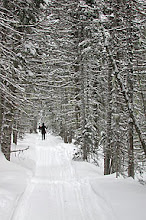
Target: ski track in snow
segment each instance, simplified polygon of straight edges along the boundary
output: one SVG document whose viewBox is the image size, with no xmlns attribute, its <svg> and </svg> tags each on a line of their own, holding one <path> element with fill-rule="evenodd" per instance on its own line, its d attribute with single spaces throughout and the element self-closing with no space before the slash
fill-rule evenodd
<svg viewBox="0 0 146 220">
<path fill-rule="evenodd" d="M 76 174 L 71 161 L 72 156 L 69 149 L 63 145 L 61 146 L 60 139 L 59 142 L 55 136 L 49 135 L 46 141 L 42 141 L 39 135 L 36 141 L 36 167 L 35 174 L 32 178 L 29 184 L 21 198 L 11 220 L 110 220 L 114 220 L 110 207 L 105 201 L 105 207 L 101 206 L 103 200 L 102 196 L 96 194 L 92 189 L 88 181 L 84 181 L 77 179 Z"/>
</svg>

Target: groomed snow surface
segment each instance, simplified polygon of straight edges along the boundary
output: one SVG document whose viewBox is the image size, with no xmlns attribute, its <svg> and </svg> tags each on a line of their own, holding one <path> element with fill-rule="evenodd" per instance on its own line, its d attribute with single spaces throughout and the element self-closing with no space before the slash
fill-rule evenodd
<svg viewBox="0 0 146 220">
<path fill-rule="evenodd" d="M 29 150 L 18 153 L 12 153 L 12 157 L 11 162 L 5 160 L 4 156 L 0 152 L 0 220 L 139 220 L 146 219 L 146 213 L 145 209 L 146 199 L 146 186 L 141 184 L 130 178 L 126 179 L 120 178 L 116 179 L 115 175 L 105 176 L 104 177 L 102 169 L 86 162 L 72 161 L 75 146 L 72 144 L 64 144 L 60 137 L 47 134 L 46 140 L 41 140 L 41 134 L 27 134 L 23 140 L 19 141 L 18 145 L 13 147 L 13 149 L 24 149 L 29 146 Z"/>
</svg>

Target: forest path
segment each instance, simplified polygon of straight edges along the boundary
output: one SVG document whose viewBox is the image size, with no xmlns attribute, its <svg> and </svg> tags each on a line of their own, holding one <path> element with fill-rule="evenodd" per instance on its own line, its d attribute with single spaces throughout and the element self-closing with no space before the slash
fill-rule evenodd
<svg viewBox="0 0 146 220">
<path fill-rule="evenodd" d="M 105 200 L 104 208 L 103 205 L 103 199 L 101 195 L 100 188 L 99 191 L 99 195 L 93 191 L 88 181 L 85 181 L 76 176 L 76 172 L 73 165 L 72 156 L 73 149 L 69 145 L 65 145 L 61 142 L 60 138 L 51 135 L 47 135 L 47 139 L 42 142 L 40 135 L 36 135 L 36 140 L 34 140 L 36 143 L 35 147 L 36 153 L 36 168 L 35 173 L 20 200 L 13 215 L 12 220 L 97 220 L 111 220 L 113 219 L 111 211 Z"/>
</svg>

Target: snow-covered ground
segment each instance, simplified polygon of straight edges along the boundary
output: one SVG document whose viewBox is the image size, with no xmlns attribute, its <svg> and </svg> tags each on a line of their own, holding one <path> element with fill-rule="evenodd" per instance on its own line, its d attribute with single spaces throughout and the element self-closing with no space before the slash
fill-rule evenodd
<svg viewBox="0 0 146 220">
<path fill-rule="evenodd" d="M 0 155 L 0 220 L 139 220 L 146 219 L 146 213 L 145 209 L 146 199 L 146 186 L 140 184 L 131 178 L 125 179 L 120 178 L 116 179 L 114 175 L 104 176 L 100 168 L 86 162 L 72 161 L 74 148 L 74 144 L 64 144 L 60 137 L 58 137 L 48 134 L 46 140 L 42 141 L 40 134 L 27 134 L 24 139 L 20 141 L 16 147 L 16 149 L 24 149 L 29 146 L 29 150 L 18 153 L 12 153 L 12 158 L 11 162 L 6 161 L 1 152 Z"/>
</svg>

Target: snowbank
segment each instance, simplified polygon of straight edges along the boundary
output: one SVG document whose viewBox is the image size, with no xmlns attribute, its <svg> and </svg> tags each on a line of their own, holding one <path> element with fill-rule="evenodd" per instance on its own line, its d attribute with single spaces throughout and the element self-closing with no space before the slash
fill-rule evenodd
<svg viewBox="0 0 146 220">
<path fill-rule="evenodd" d="M 30 171 L 29 171 L 22 167 L 12 162 L 7 161 L 1 152 L 0 153 L 0 220 L 9 220 L 11 217 L 19 199 L 24 191 L 27 185 L 31 175 Z"/>
</svg>

